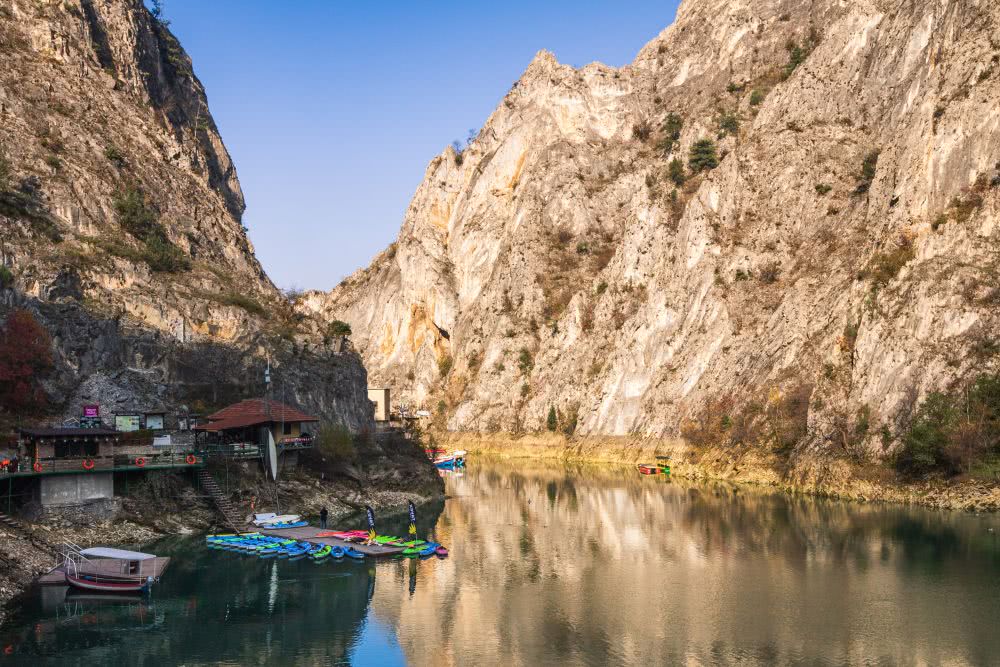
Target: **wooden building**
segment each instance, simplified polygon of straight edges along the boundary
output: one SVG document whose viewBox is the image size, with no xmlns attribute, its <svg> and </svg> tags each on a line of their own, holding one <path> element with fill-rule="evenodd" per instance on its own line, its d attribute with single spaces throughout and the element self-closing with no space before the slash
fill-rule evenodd
<svg viewBox="0 0 1000 667">
<path fill-rule="evenodd" d="M 263 447 L 267 445 L 269 432 L 279 451 L 311 448 L 314 425 L 320 420 L 316 417 L 309 415 L 283 403 L 267 399 L 247 399 L 208 416 L 208 423 L 196 426 L 195 430 L 203 434 L 206 441 L 225 446 L 233 452 L 241 452 L 246 458 L 255 458 L 262 455 Z"/>
</svg>

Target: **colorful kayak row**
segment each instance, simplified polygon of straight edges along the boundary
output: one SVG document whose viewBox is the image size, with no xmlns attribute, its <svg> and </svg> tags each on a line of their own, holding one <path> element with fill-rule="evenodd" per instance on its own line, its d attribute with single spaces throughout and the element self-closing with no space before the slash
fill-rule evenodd
<svg viewBox="0 0 1000 667">
<path fill-rule="evenodd" d="M 404 547 L 403 556 L 418 556 L 423 557 L 433 555 L 444 557 L 448 556 L 448 549 L 441 544 L 417 539 L 409 540 L 393 536 L 377 535 L 371 542 L 381 545 L 396 547 Z M 350 542 L 364 542 L 369 541 L 369 535 L 366 531 L 355 530 L 351 531 L 331 531 L 319 533 L 315 537 L 333 537 Z"/>
<path fill-rule="evenodd" d="M 308 557 L 318 562 L 327 558 L 340 559 L 345 557 L 357 560 L 364 560 L 364 554 L 350 547 L 331 546 L 264 535 L 257 533 L 248 534 L 210 535 L 206 537 L 206 543 L 211 548 L 256 555 L 261 558 L 285 558 L 295 560 Z"/>
<path fill-rule="evenodd" d="M 308 557 L 318 561 L 330 557 L 337 559 L 346 557 L 361 560 L 365 558 L 364 554 L 351 547 L 332 546 L 265 535 L 258 533 L 212 535 L 206 536 L 206 542 L 210 548 L 256 555 L 261 558 L 285 558 L 292 560 Z M 448 556 L 448 550 L 441 544 L 419 540 L 404 541 L 399 538 L 388 536 L 377 536 L 373 543 L 389 546 L 403 547 L 402 555 L 410 557 Z M 315 537 L 337 537 L 346 541 L 361 542 L 358 538 L 368 536 L 364 531 L 321 532 Z"/>
</svg>

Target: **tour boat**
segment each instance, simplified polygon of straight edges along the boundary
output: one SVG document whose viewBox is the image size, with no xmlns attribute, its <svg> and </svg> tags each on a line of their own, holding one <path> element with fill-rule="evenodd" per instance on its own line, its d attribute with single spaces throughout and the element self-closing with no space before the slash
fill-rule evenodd
<svg viewBox="0 0 1000 667">
<path fill-rule="evenodd" d="M 91 549 L 72 550 L 67 555 L 64 565 L 66 583 L 72 587 L 93 592 L 126 593 L 139 593 L 148 591 L 153 582 L 156 571 L 156 555 L 103 547 L 96 547 Z"/>
</svg>

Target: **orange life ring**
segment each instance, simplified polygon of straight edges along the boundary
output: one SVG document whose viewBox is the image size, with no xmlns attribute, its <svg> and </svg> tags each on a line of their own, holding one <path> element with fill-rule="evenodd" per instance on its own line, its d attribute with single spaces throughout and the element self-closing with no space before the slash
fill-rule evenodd
<svg viewBox="0 0 1000 667">
<path fill-rule="evenodd" d="M 196 463 L 196 457 L 192 454 L 188 454 L 185 460 L 187 464 L 192 465 Z"/>
<path fill-rule="evenodd" d="M 91 459 L 87 459 L 83 461 L 82 467 L 86 470 L 91 470 L 93 469 L 95 465 L 93 460 Z"/>
<path fill-rule="evenodd" d="M 146 462 L 145 458 L 141 457 L 137 457 L 135 460 L 135 464 L 136 466 L 141 468 L 145 466 Z"/>
<path fill-rule="evenodd" d="M 41 473 L 43 471 L 43 467 L 40 463 L 36 461 L 33 466 L 33 470 L 37 473 Z"/>
</svg>

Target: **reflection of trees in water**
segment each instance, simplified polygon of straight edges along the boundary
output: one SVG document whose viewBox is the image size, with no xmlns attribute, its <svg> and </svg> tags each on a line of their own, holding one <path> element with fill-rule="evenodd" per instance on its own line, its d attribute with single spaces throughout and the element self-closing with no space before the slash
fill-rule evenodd
<svg viewBox="0 0 1000 667">
<path fill-rule="evenodd" d="M 452 559 L 421 565 L 418 593 L 411 599 L 381 588 L 373 603 L 377 614 L 394 621 L 407 657 L 416 664 L 430 664 L 429 655 L 466 664 L 577 662 L 683 662 L 689 659 L 715 664 L 881 660 L 894 664 L 925 660 L 970 659 L 969 648 L 1000 650 L 981 623 L 995 615 L 991 595 L 970 599 L 961 596 L 989 581 L 995 593 L 998 546 L 980 522 L 968 516 L 892 506 L 855 504 L 765 493 L 740 487 L 640 477 L 633 472 L 530 464 L 494 464 L 450 482 L 451 500 L 442 519 L 451 535 Z"/>
</svg>

